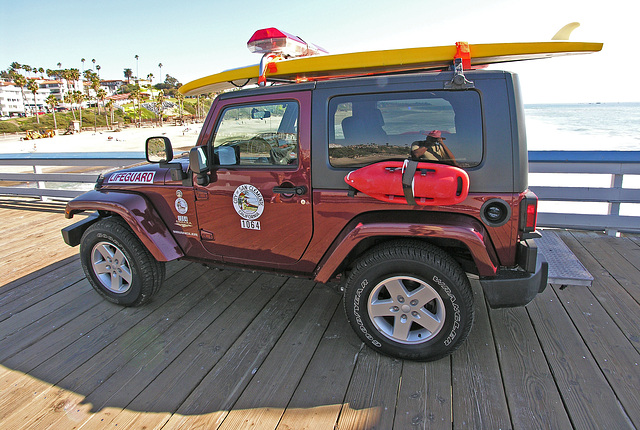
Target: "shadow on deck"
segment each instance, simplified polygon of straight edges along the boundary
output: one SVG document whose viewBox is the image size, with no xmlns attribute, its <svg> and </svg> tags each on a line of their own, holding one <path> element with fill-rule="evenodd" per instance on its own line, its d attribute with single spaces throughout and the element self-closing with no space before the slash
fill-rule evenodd
<svg viewBox="0 0 640 430">
<path fill-rule="evenodd" d="M 150 304 L 140 308 L 123 308 L 104 301 L 89 287 L 76 256 L 62 258 L 45 250 L 67 246 L 47 233 L 36 245 L 54 260 L 39 259 L 42 267 L 0 287 L 0 427 L 5 428 L 229 428 L 292 429 L 537 428 L 632 428 L 640 426 L 640 270 L 640 237 L 613 238 L 590 232 L 560 231 L 559 235 L 594 276 L 592 287 L 550 287 L 525 308 L 488 310 L 479 285 L 475 284 L 476 322 L 466 343 L 453 356 L 431 363 L 402 361 L 383 356 L 363 346 L 346 322 L 338 292 L 306 280 L 269 275 L 217 270 L 186 262 L 170 262 L 165 285 Z M 15 236 L 3 238 L 3 248 L 20 239 L 18 229 L 10 229 Z M 0 219 L 4 219 L 17 209 L 0 207 Z"/>
</svg>

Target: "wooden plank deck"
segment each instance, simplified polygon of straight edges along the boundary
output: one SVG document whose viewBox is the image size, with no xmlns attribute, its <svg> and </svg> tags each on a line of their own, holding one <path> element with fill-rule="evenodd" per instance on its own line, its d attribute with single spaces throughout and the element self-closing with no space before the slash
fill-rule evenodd
<svg viewBox="0 0 640 430">
<path fill-rule="evenodd" d="M 61 204 L 0 197 L 0 275 L 0 429 L 118 429 L 217 429 L 425 429 L 638 428 L 640 419 L 640 236 L 614 238 L 591 232 L 563 231 L 559 234 L 595 278 L 592 288 L 551 286 L 524 309 L 488 310 L 479 286 L 474 283 L 477 319 L 468 341 L 453 356 L 431 363 L 401 361 L 382 356 L 363 346 L 347 324 L 338 292 L 310 281 L 269 275 L 216 270 L 185 262 L 170 262 L 165 286 L 151 304 L 140 308 L 121 308 L 98 298 L 84 278 L 75 249 L 65 246 L 58 230 L 75 220 L 65 220 Z"/>
</svg>

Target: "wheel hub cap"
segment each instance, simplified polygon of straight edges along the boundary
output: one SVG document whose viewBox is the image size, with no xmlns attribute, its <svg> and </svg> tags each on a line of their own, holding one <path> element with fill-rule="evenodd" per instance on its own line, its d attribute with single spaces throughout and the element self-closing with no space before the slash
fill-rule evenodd
<svg viewBox="0 0 640 430">
<path fill-rule="evenodd" d="M 91 260 L 92 268 L 97 278 L 104 288 L 112 292 L 120 294 L 128 292 L 131 287 L 132 279 L 131 267 L 128 260 L 120 249 L 112 243 L 106 242 L 99 242 L 93 248 L 91 254 Z"/>
<path fill-rule="evenodd" d="M 425 342 L 431 339 L 439 333 L 445 323 L 445 311 L 444 302 L 436 290 L 427 283 L 419 279 L 408 276 L 395 276 L 384 280 L 374 287 L 369 297 L 368 304 L 368 312 L 372 323 L 382 334 L 393 341 L 405 344 L 417 344 Z"/>
</svg>

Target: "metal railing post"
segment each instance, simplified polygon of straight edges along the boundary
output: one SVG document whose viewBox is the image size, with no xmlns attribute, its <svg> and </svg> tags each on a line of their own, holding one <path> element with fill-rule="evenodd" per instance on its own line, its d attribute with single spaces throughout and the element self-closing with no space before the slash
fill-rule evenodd
<svg viewBox="0 0 640 430">
<path fill-rule="evenodd" d="M 42 171 L 42 167 L 40 166 L 34 165 L 33 167 L 33 171 L 35 174 L 39 174 L 43 173 Z M 38 189 L 42 189 L 46 188 L 45 182 L 41 181 L 37 181 L 37 187 Z M 49 200 L 45 197 L 46 196 L 40 195 L 40 196 L 40 200 L 44 202 Z"/>
<path fill-rule="evenodd" d="M 612 174 L 611 185 L 612 190 L 618 191 L 618 190 L 622 189 L 623 179 L 623 174 Z M 620 216 L 620 202 L 610 202 L 608 212 L 609 215 Z M 608 236 L 614 236 L 614 237 L 618 235 L 618 229 L 608 228 L 605 231 Z"/>
</svg>

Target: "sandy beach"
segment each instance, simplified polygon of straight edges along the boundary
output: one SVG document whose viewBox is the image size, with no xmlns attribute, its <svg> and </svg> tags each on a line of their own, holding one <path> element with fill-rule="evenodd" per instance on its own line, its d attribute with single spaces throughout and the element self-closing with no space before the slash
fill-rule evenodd
<svg viewBox="0 0 640 430">
<path fill-rule="evenodd" d="M 145 139 L 152 136 L 165 136 L 170 138 L 174 148 L 190 147 L 194 145 L 202 127 L 202 123 L 198 123 L 180 126 L 168 125 L 161 127 L 125 128 L 119 131 L 101 130 L 95 131 L 85 131 L 71 135 L 58 135 L 51 138 L 46 138 L 31 140 L 21 140 L 19 136 L 14 135 L 0 136 L 0 153 L 49 153 L 72 152 L 144 152 Z"/>
</svg>

